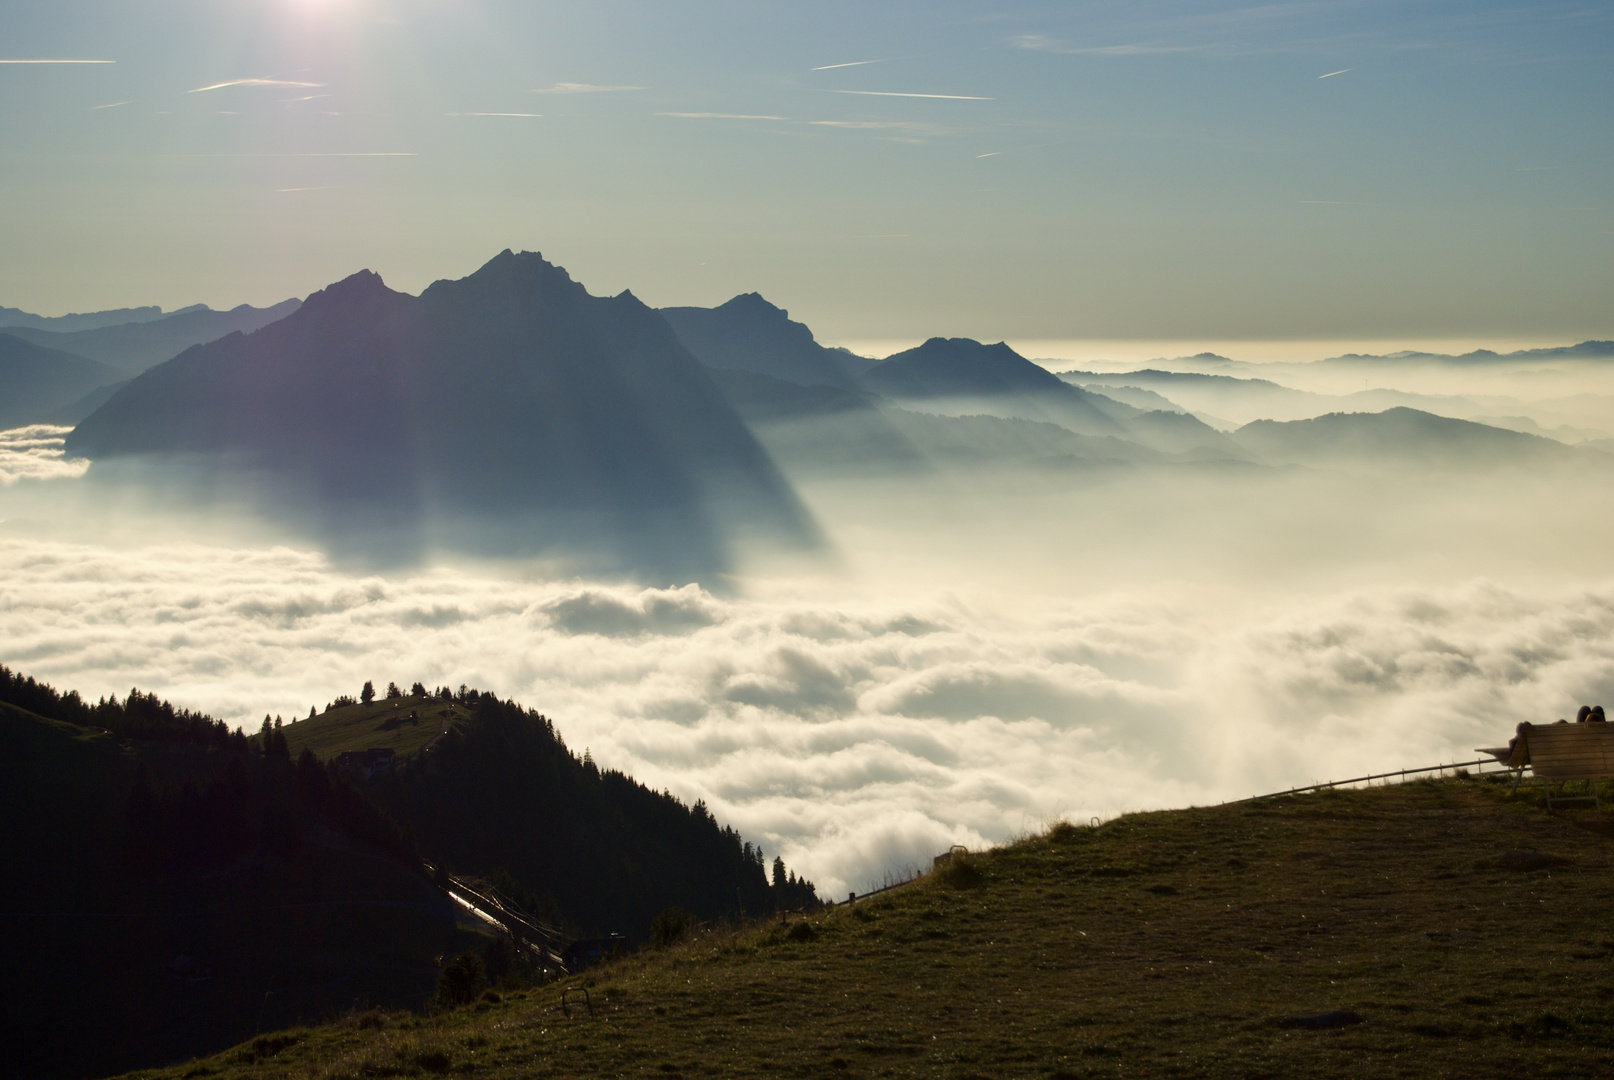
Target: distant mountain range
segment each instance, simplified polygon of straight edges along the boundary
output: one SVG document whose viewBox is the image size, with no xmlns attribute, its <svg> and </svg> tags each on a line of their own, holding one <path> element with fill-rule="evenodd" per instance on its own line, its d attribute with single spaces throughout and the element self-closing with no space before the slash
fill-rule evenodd
<svg viewBox="0 0 1614 1080">
<path fill-rule="evenodd" d="M 1236 430 L 1233 437 L 1269 463 L 1338 467 L 1356 464 L 1401 467 L 1411 464 L 1447 469 L 1465 469 L 1589 463 L 1614 466 L 1614 458 L 1594 450 L 1583 450 L 1540 437 L 1397 406 L 1379 413 L 1354 414 L 1336 413 L 1310 419 L 1285 422 L 1259 420 Z"/>
<path fill-rule="evenodd" d="M 437 282 L 417 297 L 393 291 L 367 271 L 276 308 L 98 313 L 0 330 L 0 424 L 78 422 L 67 451 L 106 463 L 184 457 L 212 474 L 255 480 L 281 510 L 370 556 L 411 558 L 435 544 L 496 554 L 563 553 L 599 564 L 685 580 L 724 568 L 744 536 L 813 548 L 822 541 L 787 478 L 1079 463 L 1162 465 L 1211 461 L 1376 470 L 1392 460 L 1455 469 L 1550 461 L 1601 462 L 1600 450 L 1575 450 L 1519 432 L 1545 431 L 1526 416 L 1489 416 L 1508 400 L 1428 396 L 1383 389 L 1330 397 L 1244 374 L 1275 369 L 1205 353 L 1134 372 L 1050 371 L 1004 344 L 938 337 L 878 362 L 818 343 L 809 328 L 754 292 L 716 306 L 649 309 L 629 293 L 597 298 L 537 254 L 504 252 L 465 280 Z M 1597 359 L 1614 354 L 1608 342 L 1505 355 L 1340 357 L 1339 362 Z M 124 382 L 126 372 L 181 341 L 190 347 Z"/>
<path fill-rule="evenodd" d="M 120 370 L 125 378 L 173 357 L 190 346 L 209 342 L 236 332 L 249 333 L 295 312 L 300 302 L 292 298 L 265 309 L 242 305 L 228 311 L 214 311 L 201 305 L 149 318 L 145 314 L 157 309 L 131 309 L 141 316 L 118 324 L 105 321 L 121 313 L 115 312 L 63 317 L 76 322 L 59 326 L 20 322 L 7 327 L 4 332 L 45 347 L 96 360 Z"/>
<path fill-rule="evenodd" d="M 48 317 L 36 315 L 17 309 L 0 306 L 0 328 L 18 327 L 57 332 L 68 333 L 126 324 L 152 322 L 169 316 L 208 310 L 205 305 L 194 305 L 165 313 L 159 306 L 114 309 L 88 313 Z"/>
<path fill-rule="evenodd" d="M 1587 340 L 1573 345 L 1526 349 L 1505 353 L 1481 349 L 1458 355 L 1411 351 L 1402 351 L 1386 354 L 1344 354 L 1320 362 L 1332 364 L 1431 362 L 1465 365 L 1476 365 L 1562 359 L 1585 360 L 1614 359 L 1614 341 Z"/>
<path fill-rule="evenodd" d="M 1153 450 L 1172 453 L 1211 451 L 1232 459 L 1246 456 L 1244 450 L 1198 418 L 1180 411 L 1142 409 L 1071 385 L 1002 343 L 988 345 L 968 339 L 932 338 L 920 346 L 894 355 L 873 367 L 861 379 L 864 386 L 906 407 L 952 415 L 975 414 L 1051 422 L 1083 435 L 1127 439 Z"/>
<path fill-rule="evenodd" d="M 1268 379 L 1195 372 L 1180 372 L 1145 369 L 1131 372 L 1105 373 L 1075 370 L 1060 373 L 1059 377 L 1072 385 L 1122 399 L 1130 393 L 1149 393 L 1166 399 L 1166 408 L 1189 411 L 1226 429 L 1257 419 L 1289 420 L 1310 418 L 1331 412 L 1377 411 L 1402 406 L 1470 419 L 1486 412 L 1486 407 L 1465 397 L 1418 394 L 1389 389 L 1371 389 L 1344 395 L 1329 395 L 1294 389 Z"/>
<path fill-rule="evenodd" d="M 365 271 L 314 294 L 291 316 L 251 334 L 236 334 L 192 349 L 134 379 L 70 434 L 67 451 L 100 460 L 133 455 L 200 455 L 272 476 L 333 530 L 383 528 L 395 538 L 428 518 L 472 512 L 503 523 L 449 537 L 457 546 L 491 543 L 500 554 L 561 550 L 614 564 L 684 573 L 724 567 L 733 541 L 748 533 L 795 545 L 815 545 L 819 538 L 810 517 L 741 418 L 661 317 L 630 294 L 597 298 L 538 254 L 504 252 L 465 280 L 436 282 L 418 297 L 392 291 Z"/>
</svg>

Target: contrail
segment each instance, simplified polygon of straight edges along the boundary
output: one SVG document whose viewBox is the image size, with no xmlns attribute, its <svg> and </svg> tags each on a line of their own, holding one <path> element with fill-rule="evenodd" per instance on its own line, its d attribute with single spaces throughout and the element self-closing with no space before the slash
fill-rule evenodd
<svg viewBox="0 0 1614 1080">
<path fill-rule="evenodd" d="M 816 67 L 809 69 L 812 71 L 819 71 L 881 63 L 888 62 L 889 58 L 861 61 L 833 64 Z"/>
<path fill-rule="evenodd" d="M 866 96 L 886 96 L 895 97 L 958 100 L 990 101 L 996 98 L 974 96 L 896 92 L 859 91 L 855 90 L 830 90 L 835 93 Z"/>
<path fill-rule="evenodd" d="M 197 88 L 187 91 L 187 93 L 198 93 L 236 86 L 289 87 L 300 88 L 323 88 L 326 84 L 312 82 L 256 78 L 246 78 L 232 80 Z"/>
<path fill-rule="evenodd" d="M 113 64 L 117 61 L 98 59 L 0 59 L 0 64 Z"/>
<path fill-rule="evenodd" d="M 1336 75 L 1346 73 L 1354 70 L 1354 68 L 1349 68 L 1347 69 L 1343 69 L 1318 76 L 1317 79 L 1323 79 L 1335 76 Z"/>
<path fill-rule="evenodd" d="M 654 115 L 678 118 L 699 118 L 722 119 L 783 121 L 786 117 L 770 115 L 720 113 L 712 112 L 661 112 Z"/>
</svg>

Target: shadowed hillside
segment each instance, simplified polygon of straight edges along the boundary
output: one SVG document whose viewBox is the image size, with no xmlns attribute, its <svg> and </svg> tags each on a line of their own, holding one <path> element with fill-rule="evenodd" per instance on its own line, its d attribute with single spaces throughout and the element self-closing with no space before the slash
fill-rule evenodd
<svg viewBox="0 0 1614 1080">
<path fill-rule="evenodd" d="M 0 429 L 55 421 L 63 410 L 98 388 L 119 381 L 123 376 L 116 370 L 96 361 L 31 343 L 9 333 L 0 332 Z"/>
<path fill-rule="evenodd" d="M 0 670 L 0 821 L 0 929 L 14 988 L 0 1022 L 9 1076 L 92 1077 L 211 1052 L 260 1032 L 335 1016 L 360 1002 L 419 1009 L 433 992 L 439 954 L 466 948 L 480 939 L 461 926 L 462 914 L 426 880 L 407 837 L 352 787 L 311 760 L 295 763 L 280 744 L 263 753 L 223 725 L 137 693 L 122 701 L 86 703 Z"/>
<path fill-rule="evenodd" d="M 641 943 L 667 908 L 707 921 L 817 905 L 812 886 L 775 860 L 770 883 L 762 854 L 698 803 L 691 807 L 572 754 L 546 718 L 474 690 L 333 703 L 323 714 L 247 737 L 210 718 L 135 692 L 126 699 L 88 702 L 0 668 L 0 821 L 0 931 L 13 972 L 26 973 L 30 992 L 3 1013 L 11 1076 L 88 1077 L 210 1053 L 258 1032 L 324 1019 L 361 1005 L 422 1009 L 434 990 L 443 957 L 480 945 L 487 926 L 470 921 L 424 875 L 415 844 L 438 865 L 491 880 L 531 912 L 576 934 L 620 932 Z M 396 749 L 398 764 L 373 775 L 342 761 L 342 752 L 374 746 Z"/>
</svg>

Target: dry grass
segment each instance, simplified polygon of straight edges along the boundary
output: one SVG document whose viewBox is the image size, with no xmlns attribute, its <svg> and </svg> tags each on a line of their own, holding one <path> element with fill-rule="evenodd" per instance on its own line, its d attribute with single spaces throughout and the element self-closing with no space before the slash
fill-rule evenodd
<svg viewBox="0 0 1614 1080">
<path fill-rule="evenodd" d="M 516 993 L 437 1018 L 362 1018 L 304 1033 L 268 1054 L 244 1048 L 166 1074 L 314 1078 L 418 1076 L 1001 1076 L 1478 1077 L 1614 1075 L 1614 814 L 1545 814 L 1532 794 L 1509 797 L 1500 784 L 1452 780 L 1126 817 L 1096 829 L 1066 826 L 849 908 L 643 954 L 567 984 L 589 986 L 595 1010 L 560 1011 L 560 986 Z M 1345 1009 L 1362 1022 L 1326 1031 L 1295 1025 L 1296 1016 Z"/>
</svg>

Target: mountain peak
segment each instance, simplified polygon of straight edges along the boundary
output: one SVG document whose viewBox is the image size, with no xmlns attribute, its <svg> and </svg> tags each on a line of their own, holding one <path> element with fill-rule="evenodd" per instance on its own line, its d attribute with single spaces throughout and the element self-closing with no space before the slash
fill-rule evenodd
<svg viewBox="0 0 1614 1080">
<path fill-rule="evenodd" d="M 789 321 L 789 312 L 773 304 L 756 291 L 737 295 L 714 310 L 751 318 L 768 318 L 778 321 Z"/>
<path fill-rule="evenodd" d="M 539 293 L 588 295 L 581 284 L 573 280 L 565 269 L 550 262 L 537 252 L 515 252 L 506 248 L 467 277 L 457 280 L 439 280 L 428 287 L 422 294 L 422 299 L 444 297 L 477 297 L 486 299 L 502 295 L 508 297 L 524 296 Z"/>
<path fill-rule="evenodd" d="M 867 386 L 890 397 L 911 398 L 990 395 L 1033 391 L 1069 394 L 1065 384 L 1052 373 L 1021 356 L 1004 342 L 987 345 L 973 339 L 933 337 L 919 346 L 890 356 L 863 376 Z"/>
</svg>

